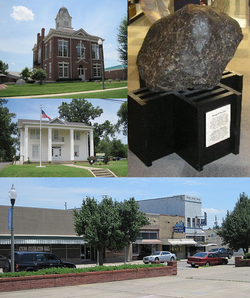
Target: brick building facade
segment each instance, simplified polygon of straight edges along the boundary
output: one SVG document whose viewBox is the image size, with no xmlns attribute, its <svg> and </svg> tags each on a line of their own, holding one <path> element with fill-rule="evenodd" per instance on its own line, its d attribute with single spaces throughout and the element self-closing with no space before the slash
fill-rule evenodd
<svg viewBox="0 0 250 298">
<path fill-rule="evenodd" d="M 33 67 L 38 68 L 39 67 L 46 71 L 47 75 L 47 81 L 54 81 L 57 79 L 77 79 L 81 78 L 84 81 L 99 79 L 101 79 L 101 68 L 104 63 L 102 63 L 103 53 L 103 47 L 98 44 L 98 40 L 105 41 L 100 37 L 91 35 L 81 28 L 77 31 L 72 28 L 72 19 L 66 7 L 61 7 L 56 17 L 56 29 L 50 29 L 49 33 L 45 36 L 45 30 L 43 27 L 40 33 L 37 34 L 37 44 L 34 45 L 33 49 Z"/>
</svg>

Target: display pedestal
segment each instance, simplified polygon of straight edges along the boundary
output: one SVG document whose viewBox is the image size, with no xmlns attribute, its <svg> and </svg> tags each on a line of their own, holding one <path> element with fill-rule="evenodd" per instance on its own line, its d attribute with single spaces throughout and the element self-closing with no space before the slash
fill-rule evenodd
<svg viewBox="0 0 250 298">
<path fill-rule="evenodd" d="M 243 76 L 228 71 L 223 74 L 221 82 L 225 83 L 217 86 L 210 90 L 190 90 L 183 92 L 151 92 L 146 88 L 142 88 L 133 92 L 128 92 L 128 111 L 129 115 L 128 134 L 129 149 L 148 166 L 152 166 L 152 161 L 175 152 L 197 170 L 201 171 L 203 166 L 224 156 L 230 153 L 239 154 L 240 134 L 241 104 L 242 98 L 241 94 L 242 88 Z M 223 84 L 231 85 L 229 87 Z"/>
</svg>

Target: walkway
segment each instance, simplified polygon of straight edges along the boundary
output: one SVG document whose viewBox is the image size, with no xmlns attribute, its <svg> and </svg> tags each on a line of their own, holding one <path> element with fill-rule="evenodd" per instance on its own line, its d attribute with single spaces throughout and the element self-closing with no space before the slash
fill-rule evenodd
<svg viewBox="0 0 250 298">
<path fill-rule="evenodd" d="M 127 89 L 127 87 L 120 87 L 116 88 L 107 89 L 95 90 L 88 91 L 74 92 L 68 93 L 52 94 L 34 95 L 26 96 L 28 95 L 24 96 L 6 97 L 7 99 L 12 98 L 18 99 L 25 98 L 25 99 L 32 98 L 48 98 L 62 96 L 72 95 L 79 94 L 96 93 L 101 92 L 112 91 L 124 89 Z"/>
<path fill-rule="evenodd" d="M 98 178 L 101 177 L 107 178 L 108 177 L 117 177 L 113 172 L 108 169 L 101 168 L 97 168 L 91 167 L 81 166 L 69 164 L 62 164 L 65 166 L 73 167 L 78 168 L 85 169 L 83 170 L 88 170 L 93 176 Z"/>
<path fill-rule="evenodd" d="M 0 162 L 0 170 L 1 170 L 5 167 L 11 164 L 11 162 Z"/>
</svg>

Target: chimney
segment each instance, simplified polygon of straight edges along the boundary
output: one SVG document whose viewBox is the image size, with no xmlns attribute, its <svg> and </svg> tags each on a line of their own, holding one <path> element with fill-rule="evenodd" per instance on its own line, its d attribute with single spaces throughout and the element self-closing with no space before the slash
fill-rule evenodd
<svg viewBox="0 0 250 298">
<path fill-rule="evenodd" d="M 45 28 L 42 28 L 41 32 L 42 38 L 43 40 L 45 36 Z"/>
</svg>

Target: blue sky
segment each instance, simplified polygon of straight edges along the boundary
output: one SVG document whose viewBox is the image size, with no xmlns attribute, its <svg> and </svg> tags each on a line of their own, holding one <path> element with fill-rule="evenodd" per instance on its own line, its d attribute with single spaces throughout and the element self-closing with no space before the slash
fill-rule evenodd
<svg viewBox="0 0 250 298">
<path fill-rule="evenodd" d="M 45 0 L 41 1 L 19 0 L 0 0 L 1 13 L 0 26 L 0 59 L 9 66 L 9 71 L 22 71 L 26 66 L 32 68 L 33 54 L 32 49 L 37 40 L 37 33 L 40 33 L 42 28 L 45 28 L 45 34 L 47 35 L 50 29 L 55 27 L 55 18 L 60 8 L 64 5 L 68 10 L 72 18 L 72 26 L 75 30 L 84 29 L 87 33 L 104 38 L 105 67 L 111 67 L 119 64 L 117 52 L 117 29 L 121 23 L 121 19 L 127 15 L 127 0 L 83 0 L 79 1 L 73 0 Z"/>
<path fill-rule="evenodd" d="M 107 195 L 119 201 L 133 197 L 137 200 L 157 198 L 183 194 L 195 196 L 202 198 L 202 210 L 208 213 L 208 227 L 212 227 L 214 222 L 215 214 L 218 218 L 219 224 L 225 215 L 227 210 L 233 210 L 240 193 L 244 192 L 250 196 L 250 178 L 0 178 L 0 205 L 10 205 L 9 200 L 8 193 L 13 182 L 17 192 L 16 206 L 35 207 L 63 209 L 66 201 L 68 209 L 80 206 L 83 198 L 87 196 L 94 197 L 98 200 L 101 200 L 103 195 Z"/>
<path fill-rule="evenodd" d="M 59 116 L 58 111 L 58 107 L 64 102 L 70 103 L 73 99 L 10 99 L 6 105 L 11 113 L 15 113 L 17 117 L 13 119 L 13 122 L 17 122 L 18 119 L 25 119 L 40 120 L 40 104 L 42 104 L 42 108 L 48 116 L 52 119 Z M 94 107 L 98 106 L 103 109 L 103 114 L 95 119 L 92 123 L 96 122 L 100 124 L 108 120 L 113 124 L 116 124 L 118 119 L 117 112 L 120 108 L 121 104 L 126 100 L 124 99 L 85 99 L 89 102 L 91 102 Z M 125 145 L 127 142 L 127 138 L 121 132 L 120 134 L 116 134 L 116 138 L 121 140 Z M 48 120 L 47 118 L 43 120 Z"/>
</svg>

